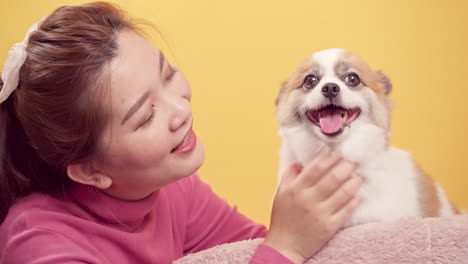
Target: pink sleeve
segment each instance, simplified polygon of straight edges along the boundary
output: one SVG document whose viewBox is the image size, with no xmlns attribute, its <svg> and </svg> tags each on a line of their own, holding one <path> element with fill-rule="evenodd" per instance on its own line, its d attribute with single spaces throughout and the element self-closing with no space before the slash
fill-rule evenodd
<svg viewBox="0 0 468 264">
<path fill-rule="evenodd" d="M 260 244 L 257 248 L 254 254 L 249 262 L 249 264 L 268 264 L 272 263 L 277 264 L 294 264 L 293 262 L 274 249 L 266 245 L 262 244 Z"/>
<path fill-rule="evenodd" d="M 45 264 L 68 263 L 72 264 L 85 263 L 107 263 L 97 257 L 96 251 L 92 253 L 88 250 L 86 250 L 69 238 L 46 229 L 28 229 L 11 237 L 3 250 L 4 255 L 0 255 L 0 263 L 19 264 L 27 263 L 30 264 Z"/>
<path fill-rule="evenodd" d="M 187 201 L 190 205 L 188 213 L 188 219 L 184 247 L 184 254 L 195 252 L 213 247 L 217 245 L 248 239 L 263 237 L 266 235 L 266 229 L 264 225 L 257 224 L 238 212 L 235 206 L 233 207 L 229 206 L 226 201 L 222 199 L 213 192 L 208 184 L 201 181 L 198 175 L 195 175 L 190 178 L 192 188 Z"/>
</svg>

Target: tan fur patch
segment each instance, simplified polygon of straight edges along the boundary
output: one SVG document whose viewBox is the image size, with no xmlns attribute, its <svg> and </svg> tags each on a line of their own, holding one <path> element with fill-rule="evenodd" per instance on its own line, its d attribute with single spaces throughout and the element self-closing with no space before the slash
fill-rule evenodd
<svg viewBox="0 0 468 264">
<path fill-rule="evenodd" d="M 384 73 L 380 71 L 376 71 L 376 73 L 378 77 L 380 83 L 383 88 L 386 95 L 390 94 L 391 91 L 393 87 L 392 88 L 392 84 L 389 78 Z"/>
<path fill-rule="evenodd" d="M 378 97 L 383 103 L 385 100 L 386 95 L 377 75 L 363 59 L 356 55 L 348 51 L 345 51 L 343 57 L 344 62 L 350 65 L 357 70 L 359 75 L 366 86 L 373 90 L 378 96 Z"/>
<path fill-rule="evenodd" d="M 314 64 L 315 65 L 316 65 L 314 61 L 311 56 L 309 56 L 300 63 L 300 64 L 296 69 L 290 78 L 285 81 L 284 81 L 277 99 L 276 102 L 277 105 L 281 102 L 283 101 L 284 97 L 292 91 L 300 87 L 302 84 L 304 80 L 303 79 L 304 74 L 312 69 Z"/>
<path fill-rule="evenodd" d="M 418 191 L 420 195 L 419 199 L 421 204 L 423 217 L 435 217 L 439 216 L 440 212 L 441 204 L 438 194 L 437 189 L 433 180 L 417 165 L 417 171 L 420 190 Z"/>
<path fill-rule="evenodd" d="M 436 184 L 430 176 L 429 176 L 415 163 L 418 167 L 417 166 L 417 171 L 420 177 L 418 178 L 419 180 L 420 191 L 418 191 L 422 194 L 420 197 L 420 201 L 422 205 L 423 211 L 423 217 L 433 217 L 440 216 L 441 203 L 440 198 L 437 191 Z M 462 214 L 462 212 L 454 205 L 452 201 L 449 201 L 453 214 Z"/>
<path fill-rule="evenodd" d="M 287 84 L 288 80 L 287 80 L 283 81 L 283 82 L 281 86 L 280 91 L 276 100 L 275 99 L 275 104 L 277 107 L 281 99 L 284 95 L 286 91 L 287 87 Z"/>
</svg>

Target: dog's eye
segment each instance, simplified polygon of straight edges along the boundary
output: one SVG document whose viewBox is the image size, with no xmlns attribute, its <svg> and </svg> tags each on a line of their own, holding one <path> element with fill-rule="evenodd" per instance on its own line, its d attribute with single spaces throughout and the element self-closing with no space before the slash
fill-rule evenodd
<svg viewBox="0 0 468 264">
<path fill-rule="evenodd" d="M 358 75 L 354 73 L 350 73 L 345 77 L 345 81 L 349 86 L 353 87 L 357 87 L 361 82 L 361 81 Z"/>
<path fill-rule="evenodd" d="M 313 88 L 319 83 L 319 79 L 314 75 L 309 75 L 304 79 L 303 86 L 304 88 L 309 89 Z"/>
</svg>

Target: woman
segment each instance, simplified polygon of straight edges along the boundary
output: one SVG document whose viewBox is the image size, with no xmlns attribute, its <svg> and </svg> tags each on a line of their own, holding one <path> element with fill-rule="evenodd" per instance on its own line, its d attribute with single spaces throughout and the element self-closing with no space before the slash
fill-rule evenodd
<svg viewBox="0 0 468 264">
<path fill-rule="evenodd" d="M 0 182 L 1 192 L 0 263 L 168 263 L 186 254 L 224 243 L 266 236 L 250 263 L 302 263 L 331 238 L 359 203 L 353 195 L 362 180 L 350 176 L 356 166 L 330 154 L 324 155 L 304 168 L 296 164 L 291 165 L 278 189 L 273 208 L 270 231 L 246 218 L 213 193 L 207 184 L 202 182 L 196 172 L 204 160 L 204 151 L 192 128 L 193 120 L 190 107 L 191 91 L 187 79 L 167 61 L 163 55 L 138 33 L 138 28 L 121 10 L 107 3 L 98 2 L 81 6 L 61 7 L 33 27 L 23 43 L 14 47 L 7 60 L 0 84 L 0 160 Z"/>
</svg>

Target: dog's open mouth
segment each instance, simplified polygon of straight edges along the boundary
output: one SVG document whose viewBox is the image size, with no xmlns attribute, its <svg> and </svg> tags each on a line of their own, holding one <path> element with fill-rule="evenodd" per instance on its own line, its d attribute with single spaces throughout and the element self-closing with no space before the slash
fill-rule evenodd
<svg viewBox="0 0 468 264">
<path fill-rule="evenodd" d="M 321 128 L 321 132 L 329 136 L 334 136 L 340 134 L 343 130 L 344 127 L 349 125 L 359 116 L 360 112 L 360 108 L 355 108 L 347 109 L 340 106 L 334 105 L 327 105 L 317 109 L 312 109 L 307 112 L 307 116 L 313 123 Z"/>
</svg>

